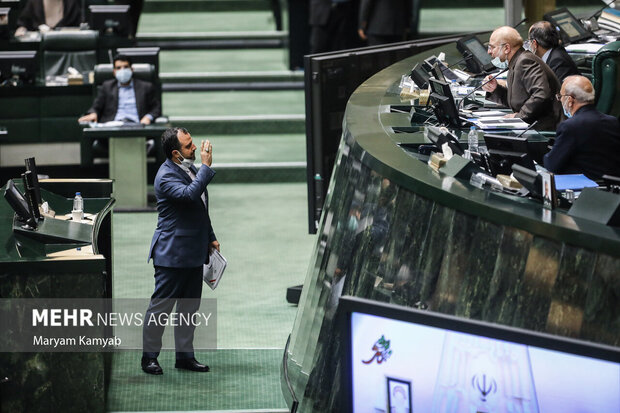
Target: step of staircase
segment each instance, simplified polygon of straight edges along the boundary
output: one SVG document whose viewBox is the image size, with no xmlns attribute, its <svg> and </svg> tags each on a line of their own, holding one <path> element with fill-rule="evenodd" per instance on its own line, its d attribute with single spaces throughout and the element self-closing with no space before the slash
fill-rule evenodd
<svg viewBox="0 0 620 413">
<path fill-rule="evenodd" d="M 179 0 L 147 0 L 143 6 L 143 13 L 154 13 L 185 12 L 190 11 L 203 12 L 226 11 L 232 10 L 239 11 L 252 11 L 271 10 L 271 2 L 267 0 Z"/>
<path fill-rule="evenodd" d="M 258 163 L 213 163 L 212 168 L 217 171 L 217 179 L 213 182 L 218 184 L 231 183 L 261 183 L 284 182 L 304 182 L 306 179 L 306 162 L 260 162 Z"/>
<path fill-rule="evenodd" d="M 282 48 L 288 35 L 287 31 L 243 31 L 241 32 L 186 32 L 172 33 L 168 32 L 160 33 L 145 33 L 137 35 L 137 47 L 159 47 L 163 50 L 197 50 L 230 49 L 273 48 Z"/>
<path fill-rule="evenodd" d="M 204 134 L 208 135 L 213 134 L 236 134 L 285 133 L 305 133 L 305 115 L 288 115 L 243 115 L 221 116 L 170 116 L 169 118 L 172 125 L 186 127 L 194 134 Z"/>
</svg>

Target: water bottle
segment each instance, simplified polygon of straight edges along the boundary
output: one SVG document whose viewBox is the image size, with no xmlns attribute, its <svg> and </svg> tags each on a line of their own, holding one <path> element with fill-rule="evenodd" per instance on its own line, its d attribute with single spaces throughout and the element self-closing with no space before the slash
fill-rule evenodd
<svg viewBox="0 0 620 413">
<path fill-rule="evenodd" d="M 474 152 L 478 153 L 479 152 L 478 141 L 478 134 L 475 126 L 471 126 L 470 130 L 468 134 L 468 148 L 470 153 Z"/>
<path fill-rule="evenodd" d="M 73 201 L 72 218 L 75 221 L 81 221 L 83 218 L 83 199 L 81 195 L 81 192 L 76 192 L 75 197 Z"/>
<path fill-rule="evenodd" d="M 450 85 L 450 89 L 453 96 L 453 98 L 454 98 L 458 97 L 459 85 L 455 79 L 452 79 Z"/>
</svg>

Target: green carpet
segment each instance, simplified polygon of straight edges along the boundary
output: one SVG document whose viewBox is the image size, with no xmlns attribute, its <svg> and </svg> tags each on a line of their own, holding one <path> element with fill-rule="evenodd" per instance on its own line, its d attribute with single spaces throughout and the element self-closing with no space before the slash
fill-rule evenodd
<svg viewBox="0 0 620 413">
<path fill-rule="evenodd" d="M 174 353 L 168 352 L 160 355 L 159 360 L 164 372 L 163 376 L 150 376 L 142 372 L 139 365 L 141 354 L 137 352 L 114 353 L 112 365 L 113 374 L 111 380 L 107 403 L 107 410 L 115 412 L 124 411 L 159 411 L 273 409 L 286 407 L 279 385 L 279 366 L 282 360 L 283 350 L 219 350 L 214 352 L 197 352 L 196 358 L 210 366 L 211 371 L 207 373 L 195 373 L 174 368 Z"/>
<path fill-rule="evenodd" d="M 242 12 L 230 11 L 223 11 L 221 12 L 175 12 L 172 19 L 170 13 L 146 13 L 142 14 L 139 22 L 139 33 L 161 33 L 170 32 L 174 33 L 183 32 L 219 32 L 242 31 L 271 31 L 275 30 L 275 23 L 271 11 L 246 11 Z"/>
<path fill-rule="evenodd" d="M 236 349 L 243 348 L 283 348 L 291 330 L 297 307 L 285 303 L 285 293 L 288 286 L 303 283 L 312 250 L 316 237 L 307 234 L 306 221 L 306 188 L 304 183 L 285 184 L 233 184 L 209 186 L 210 212 L 216 234 L 222 246 L 222 254 L 229 260 L 225 276 L 215 291 L 203 287 L 203 297 L 218 299 L 218 348 Z M 122 214 L 117 212 L 114 216 L 114 285 L 113 296 L 117 298 L 138 298 L 149 297 L 152 293 L 154 284 L 152 263 L 147 264 L 146 259 L 157 217 L 155 213 Z"/>
<path fill-rule="evenodd" d="M 268 115 L 287 114 L 304 114 L 304 92 L 299 90 L 291 91 L 261 91 L 183 92 L 168 92 L 163 95 L 163 112 L 169 116 L 237 116 L 270 114 Z M 248 131 L 249 135 L 253 131 Z"/>
<path fill-rule="evenodd" d="M 289 69 L 285 63 L 285 51 L 282 49 L 253 49 L 249 50 L 225 50 L 191 51 L 183 50 L 175 51 L 165 50 L 160 52 L 160 70 L 162 73 L 195 72 L 224 72 L 286 70 Z"/>
</svg>

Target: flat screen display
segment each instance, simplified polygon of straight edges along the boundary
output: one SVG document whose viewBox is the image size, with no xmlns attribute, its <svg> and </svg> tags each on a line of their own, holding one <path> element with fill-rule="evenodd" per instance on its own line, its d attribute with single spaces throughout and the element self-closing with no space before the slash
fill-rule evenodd
<svg viewBox="0 0 620 413">
<path fill-rule="evenodd" d="M 484 412 L 505 413 L 514 412 L 544 413 L 620 412 L 620 360 L 615 356 L 614 361 L 523 343 L 519 334 L 515 335 L 519 342 L 463 332 L 456 328 L 441 327 L 354 311 L 349 314 L 350 340 L 349 364 L 350 368 L 350 408 L 354 413 L 405 412 Z"/>
<path fill-rule="evenodd" d="M 571 43 L 587 39 L 593 37 L 593 34 L 587 31 L 570 11 L 566 8 L 562 8 L 548 13 L 544 15 L 544 19 L 552 23 L 559 29 L 561 37 L 565 44 Z"/>
</svg>

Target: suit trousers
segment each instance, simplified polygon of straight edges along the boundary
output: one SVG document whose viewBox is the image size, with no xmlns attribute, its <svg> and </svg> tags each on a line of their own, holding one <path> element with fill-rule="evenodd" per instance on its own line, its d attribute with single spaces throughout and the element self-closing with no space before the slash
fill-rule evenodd
<svg viewBox="0 0 620 413">
<path fill-rule="evenodd" d="M 179 321 L 194 313 L 199 310 L 202 290 L 202 266 L 191 268 L 175 268 L 155 266 L 155 289 L 145 316 L 143 327 L 143 357 L 157 358 L 162 346 L 162 338 L 165 328 L 165 323 L 176 303 L 176 311 L 179 315 Z M 177 322 L 174 328 L 176 359 L 185 359 L 194 357 L 193 343 L 195 326 L 190 323 Z"/>
</svg>

